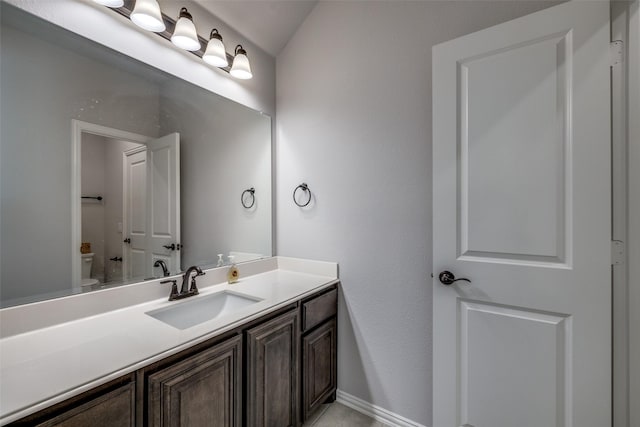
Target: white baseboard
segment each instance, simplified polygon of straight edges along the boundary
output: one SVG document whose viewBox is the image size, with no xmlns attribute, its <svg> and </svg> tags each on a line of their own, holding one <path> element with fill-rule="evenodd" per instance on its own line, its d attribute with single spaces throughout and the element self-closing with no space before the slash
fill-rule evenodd
<svg viewBox="0 0 640 427">
<path fill-rule="evenodd" d="M 340 390 L 337 391 L 336 401 L 340 403 L 387 425 L 397 427 L 427 427 L 423 425 L 408 419 L 378 406 L 372 404 Z"/>
</svg>

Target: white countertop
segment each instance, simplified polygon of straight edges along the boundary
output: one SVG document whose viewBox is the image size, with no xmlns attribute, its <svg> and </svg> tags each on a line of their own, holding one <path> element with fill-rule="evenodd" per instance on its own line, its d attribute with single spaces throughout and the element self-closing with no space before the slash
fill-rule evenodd
<svg viewBox="0 0 640 427">
<path fill-rule="evenodd" d="M 276 268 L 242 278 L 243 269 L 256 271 L 272 268 L 274 259 L 249 267 L 239 264 L 241 278 L 239 282 L 231 285 L 219 281 L 225 268 L 208 270 L 206 275 L 197 279 L 201 294 L 195 298 L 226 290 L 251 295 L 263 300 L 234 312 L 183 330 L 177 329 L 145 314 L 150 310 L 187 302 L 191 299 L 169 302 L 165 297 L 40 328 L 4 337 L 0 341 L 0 425 L 4 425 L 157 361 L 277 309 L 337 282 L 337 264 L 277 257 Z M 3 322 L 20 318 L 18 306 L 9 316 L 2 316 Z M 83 295 L 78 295 L 66 304 L 82 304 Z M 24 313 L 29 313 L 34 307 L 23 307 Z M 98 291 L 87 295 L 84 299 L 97 296 Z M 41 311 L 47 307 L 45 301 L 38 306 Z"/>
</svg>

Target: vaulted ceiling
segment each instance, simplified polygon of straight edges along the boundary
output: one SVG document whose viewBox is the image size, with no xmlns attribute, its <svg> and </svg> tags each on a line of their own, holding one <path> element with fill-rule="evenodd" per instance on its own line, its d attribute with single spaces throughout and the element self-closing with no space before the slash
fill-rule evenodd
<svg viewBox="0 0 640 427">
<path fill-rule="evenodd" d="M 318 0 L 196 0 L 197 3 L 243 35 L 270 55 L 277 56 L 316 4 Z"/>
</svg>

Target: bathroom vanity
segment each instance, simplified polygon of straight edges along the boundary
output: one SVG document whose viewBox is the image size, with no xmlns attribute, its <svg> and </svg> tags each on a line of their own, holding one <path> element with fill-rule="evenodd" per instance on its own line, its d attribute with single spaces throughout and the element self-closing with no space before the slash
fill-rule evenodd
<svg viewBox="0 0 640 427">
<path fill-rule="evenodd" d="M 227 268 L 210 269 L 198 281 L 200 295 L 176 302 L 154 300 L 6 337 L 0 341 L 2 371 L 1 424 L 16 426 L 174 426 L 185 425 L 228 426 L 298 426 L 323 402 L 334 399 L 336 390 L 337 300 L 338 288 L 337 265 L 277 257 L 241 265 L 240 272 L 251 273 L 232 286 L 220 281 Z M 208 298 L 222 292 L 254 297 L 255 302 L 184 329 L 179 329 L 153 317 L 149 313 Z M 104 300 L 117 298 L 115 292 L 133 292 L 132 286 L 105 291 Z M 4 321 L 17 314 L 5 311 L 0 312 Z M 168 286 L 156 284 L 155 292 Z M 100 292 L 84 295 L 95 298 Z"/>
</svg>

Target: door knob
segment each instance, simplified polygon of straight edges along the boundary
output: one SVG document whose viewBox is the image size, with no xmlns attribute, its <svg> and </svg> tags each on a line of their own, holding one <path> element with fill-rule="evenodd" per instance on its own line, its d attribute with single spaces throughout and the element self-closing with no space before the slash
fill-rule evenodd
<svg viewBox="0 0 640 427">
<path fill-rule="evenodd" d="M 446 285 L 450 285 L 457 281 L 465 281 L 471 283 L 470 279 L 464 278 L 460 278 L 456 279 L 454 274 L 449 271 L 442 271 L 439 275 L 439 279 L 442 284 Z"/>
<path fill-rule="evenodd" d="M 169 250 L 176 250 L 176 245 L 172 243 L 171 245 L 163 245 L 163 247 Z"/>
</svg>

